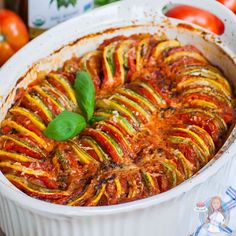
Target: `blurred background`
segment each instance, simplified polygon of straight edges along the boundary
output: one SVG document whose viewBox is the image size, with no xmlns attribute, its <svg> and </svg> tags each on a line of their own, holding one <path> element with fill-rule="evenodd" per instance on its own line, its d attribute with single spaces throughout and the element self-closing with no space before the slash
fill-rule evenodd
<svg viewBox="0 0 236 236">
<path fill-rule="evenodd" d="M 119 0 L 39 0 L 0 0 L 0 66 L 4 64 L 10 57 L 30 40 L 31 40 L 50 28 L 68 19 L 84 13 L 93 9 L 93 8 L 102 6 Z M 181 5 L 176 5 L 169 9 L 163 9 L 164 13 L 168 16 L 188 21 L 199 25 L 219 35 L 224 32 L 224 24 L 221 20 L 211 13 L 197 8 Z M 216 0 L 222 4 L 222 7 L 227 7 L 236 14 L 236 0 Z M 215 0 L 205 0 L 207 5 L 207 1 L 217 1 Z M 157 8 L 158 6 L 158 0 L 157 1 Z"/>
</svg>

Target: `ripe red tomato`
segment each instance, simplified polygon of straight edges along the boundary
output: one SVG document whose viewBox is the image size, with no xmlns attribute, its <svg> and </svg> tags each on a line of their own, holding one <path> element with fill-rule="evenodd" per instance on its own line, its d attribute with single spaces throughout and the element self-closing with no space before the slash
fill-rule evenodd
<svg viewBox="0 0 236 236">
<path fill-rule="evenodd" d="M 28 42 L 29 38 L 27 29 L 25 25 L 19 16 L 15 14 L 15 13 L 5 9 L 0 9 L 0 65 L 1 65 L 18 50 Z"/>
<path fill-rule="evenodd" d="M 228 8 L 235 13 L 236 13 L 236 0 L 216 0 L 218 1 L 224 5 Z"/>
<path fill-rule="evenodd" d="M 211 13 L 205 10 L 198 8 L 186 5 L 179 5 L 175 7 L 174 7 L 167 12 L 166 16 L 183 20 L 196 24 L 217 34 L 220 35 L 224 32 L 224 25 L 223 23 L 218 17 Z"/>
</svg>

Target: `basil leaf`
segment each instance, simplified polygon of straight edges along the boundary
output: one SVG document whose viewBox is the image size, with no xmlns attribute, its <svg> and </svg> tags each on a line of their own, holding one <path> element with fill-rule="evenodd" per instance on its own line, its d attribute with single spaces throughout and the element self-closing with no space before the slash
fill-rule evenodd
<svg viewBox="0 0 236 236">
<path fill-rule="evenodd" d="M 95 88 L 92 80 L 89 74 L 90 73 L 88 73 L 84 71 L 78 71 L 76 75 L 75 85 L 74 85 L 76 93 L 77 99 L 79 106 L 87 120 L 88 122 L 93 116 L 95 105 Z"/>
<path fill-rule="evenodd" d="M 44 131 L 44 135 L 49 138 L 58 141 L 64 141 L 74 137 L 78 134 L 85 128 L 86 128 L 86 121 L 83 116 L 80 115 L 76 113 L 67 111 L 64 111 L 58 115 L 54 120 L 50 122 L 48 126 Z"/>
<path fill-rule="evenodd" d="M 90 120 L 89 122 L 91 125 L 97 122 L 101 121 L 106 120 L 106 118 L 101 116 L 93 116 Z"/>
</svg>

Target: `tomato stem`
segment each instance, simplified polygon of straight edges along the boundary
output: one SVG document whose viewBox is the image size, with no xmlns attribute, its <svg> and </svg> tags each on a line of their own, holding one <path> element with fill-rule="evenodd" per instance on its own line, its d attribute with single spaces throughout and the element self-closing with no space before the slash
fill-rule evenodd
<svg viewBox="0 0 236 236">
<path fill-rule="evenodd" d="M 5 35 L 1 33 L 0 34 L 0 42 L 4 42 L 6 39 Z"/>
</svg>

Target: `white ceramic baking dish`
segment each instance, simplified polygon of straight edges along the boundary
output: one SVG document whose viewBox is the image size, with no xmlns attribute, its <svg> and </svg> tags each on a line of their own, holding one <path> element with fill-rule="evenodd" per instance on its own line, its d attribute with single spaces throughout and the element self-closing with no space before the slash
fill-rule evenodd
<svg viewBox="0 0 236 236">
<path fill-rule="evenodd" d="M 195 176 L 177 187 L 169 191 L 150 198 L 116 206 L 102 207 L 73 207 L 50 204 L 30 197 L 17 190 L 0 172 L 0 226 L 8 236 L 145 236 L 186 236 L 193 232 L 197 224 L 197 217 L 193 210 L 196 202 L 223 192 L 228 185 L 236 185 L 236 180 L 234 176 L 236 172 L 236 160 L 234 156 L 236 152 L 235 135 L 234 128 L 222 150 L 217 154 L 216 158 Z M 1 108 L 0 119 L 2 120 L 13 101 L 14 94 L 17 88 L 25 86 L 37 76 L 37 72 L 44 73 L 61 66 L 65 60 L 95 48 L 105 39 L 122 34 L 129 35 L 139 32 L 164 33 L 170 38 L 176 38 L 184 44 L 188 43 L 193 44 L 200 49 L 209 60 L 221 68 L 236 87 L 236 68 L 235 64 L 236 44 L 236 16 L 214 0 L 171 0 L 172 3 L 190 4 L 213 12 L 225 22 L 225 32 L 222 36 L 218 37 L 197 27 L 193 28 L 178 25 L 181 21 L 166 18 L 162 13 L 162 8 L 168 4 L 169 0 L 129 0 L 119 2 L 88 13 L 57 26 L 30 43 L 14 56 L 0 71 L 0 104 Z M 89 34 L 99 32 L 89 37 L 83 37 Z"/>
</svg>

